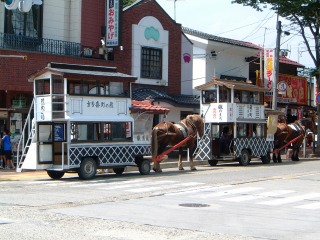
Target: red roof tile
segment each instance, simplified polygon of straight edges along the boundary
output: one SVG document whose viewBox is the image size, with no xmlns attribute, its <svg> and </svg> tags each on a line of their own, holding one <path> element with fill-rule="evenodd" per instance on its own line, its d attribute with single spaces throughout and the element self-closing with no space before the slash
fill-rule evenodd
<svg viewBox="0 0 320 240">
<path fill-rule="evenodd" d="M 304 68 L 305 66 L 295 61 L 289 59 L 284 56 L 281 56 L 280 54 L 279 61 L 281 63 L 292 65 L 299 67 Z M 257 54 L 252 57 L 259 58 L 260 58 L 260 54 Z M 260 47 L 261 50 L 264 48 Z M 263 56 L 262 58 L 264 58 Z"/>
<path fill-rule="evenodd" d="M 147 112 L 160 114 L 161 113 L 165 113 L 171 111 L 167 108 L 161 107 L 162 106 L 157 106 L 153 105 L 150 101 L 145 100 L 145 101 L 132 100 L 132 103 L 131 112 Z"/>
</svg>

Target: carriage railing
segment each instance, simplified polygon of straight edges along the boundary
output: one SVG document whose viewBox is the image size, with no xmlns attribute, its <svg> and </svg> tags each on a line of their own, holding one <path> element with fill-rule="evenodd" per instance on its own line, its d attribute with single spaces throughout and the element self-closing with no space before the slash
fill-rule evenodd
<svg viewBox="0 0 320 240">
<path fill-rule="evenodd" d="M 21 172 L 23 163 L 27 153 L 29 147 L 31 143 L 35 133 L 35 123 L 32 116 L 32 112 L 34 108 L 34 98 L 33 100 L 26 119 L 25 122 L 17 147 L 17 157 L 16 170 L 17 172 Z"/>
</svg>

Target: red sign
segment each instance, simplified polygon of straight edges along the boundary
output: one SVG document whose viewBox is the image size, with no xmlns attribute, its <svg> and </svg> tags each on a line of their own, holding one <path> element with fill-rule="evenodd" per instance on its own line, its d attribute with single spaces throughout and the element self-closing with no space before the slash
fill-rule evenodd
<svg viewBox="0 0 320 240">
<path fill-rule="evenodd" d="M 316 103 L 319 104 L 320 104 L 320 92 L 318 92 L 316 96 Z"/>
<path fill-rule="evenodd" d="M 290 75 L 283 74 L 279 74 L 279 79 L 278 81 L 279 83 L 277 87 L 278 91 L 278 95 L 277 98 L 279 103 L 288 103 L 307 104 L 307 79 L 302 77 Z M 272 92 L 266 92 L 265 95 L 265 101 L 267 102 L 271 102 L 272 100 Z M 264 87 L 268 88 L 268 85 Z"/>
<path fill-rule="evenodd" d="M 286 89 L 285 94 L 278 95 L 278 101 L 284 103 L 290 103 L 307 104 L 307 79 L 302 77 L 289 75 L 281 74 L 279 74 L 279 82 L 283 82 L 286 83 Z"/>
</svg>

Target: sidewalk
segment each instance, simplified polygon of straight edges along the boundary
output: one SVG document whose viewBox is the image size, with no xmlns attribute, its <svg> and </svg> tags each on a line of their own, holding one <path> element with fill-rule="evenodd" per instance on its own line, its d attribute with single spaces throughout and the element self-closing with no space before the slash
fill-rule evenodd
<svg viewBox="0 0 320 240">
<path fill-rule="evenodd" d="M 36 170 L 34 171 L 32 170 L 20 172 L 16 172 L 15 170 L 10 170 L 0 169 L 0 181 L 20 181 L 32 178 L 33 180 L 34 178 L 41 179 L 50 179 L 45 170 Z M 173 168 L 178 169 L 178 159 L 174 158 L 170 158 L 161 163 L 161 168 L 164 169 Z M 316 156 L 309 156 L 308 153 L 306 158 L 304 158 L 300 153 L 299 157 L 301 161 L 306 160 L 320 160 L 320 155 L 318 150 Z M 196 166 L 209 166 L 208 161 L 204 161 L 194 160 L 195 167 Z M 138 167 L 126 167 L 126 168 L 125 172 L 138 171 Z M 185 170 L 189 170 L 189 163 L 184 157 L 183 166 Z M 283 161 L 291 161 L 291 159 L 287 158 L 287 154 L 282 154 L 281 157 Z M 219 161 L 220 165 L 222 163 L 227 163 L 227 162 L 231 163 L 233 161 Z M 67 172 L 67 175 L 77 177 L 77 173 L 68 174 Z M 272 160 L 272 154 L 271 157 L 271 163 L 273 163 Z M 151 171 L 153 171 L 152 166 L 151 167 Z M 255 159 L 256 162 L 259 159 Z"/>
</svg>

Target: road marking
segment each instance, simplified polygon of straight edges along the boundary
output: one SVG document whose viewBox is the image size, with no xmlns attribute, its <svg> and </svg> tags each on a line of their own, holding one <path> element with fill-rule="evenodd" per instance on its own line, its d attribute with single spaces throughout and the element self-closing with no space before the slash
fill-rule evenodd
<svg viewBox="0 0 320 240">
<path fill-rule="evenodd" d="M 223 185 L 225 186 L 220 186 L 212 187 L 214 186 L 208 187 L 202 187 L 199 189 L 191 190 L 187 190 L 183 191 L 183 190 L 180 192 L 170 193 L 164 194 L 168 196 L 183 195 L 188 195 L 196 193 L 201 193 L 205 194 L 206 192 L 210 192 L 209 193 L 217 190 L 221 190 L 221 189 L 233 187 L 232 185 Z M 197 197 L 199 196 L 197 195 L 191 195 Z"/>
<path fill-rule="evenodd" d="M 139 193 L 152 191 L 163 190 L 175 188 L 186 187 L 198 186 L 199 185 L 203 184 L 205 183 L 193 182 L 190 182 L 186 183 L 180 183 L 174 184 L 163 186 L 151 187 L 147 187 L 131 189 L 125 190 L 129 192 Z"/>
<path fill-rule="evenodd" d="M 239 188 L 228 190 L 220 191 L 212 193 L 205 194 L 202 196 L 197 196 L 201 198 L 213 197 L 228 196 L 226 195 L 238 194 L 250 192 L 261 190 L 263 188 L 257 187 L 242 187 L 244 188 Z"/>
<path fill-rule="evenodd" d="M 76 186 L 72 186 L 75 188 L 79 188 L 88 187 L 97 186 L 106 185 L 110 186 L 127 185 L 129 183 L 137 184 L 138 183 L 142 183 L 146 181 L 147 180 L 141 179 L 135 179 L 137 180 L 125 181 L 114 182 L 106 181 L 99 181 L 81 182 L 77 182 L 80 184 Z"/>
<path fill-rule="evenodd" d="M 296 208 L 302 209 L 315 210 L 320 209 L 320 202 L 315 202 L 313 203 L 308 204 L 297 206 L 294 207 Z"/>
<path fill-rule="evenodd" d="M 127 184 L 123 184 L 119 185 L 108 184 L 108 185 L 104 187 L 100 187 L 99 189 L 108 190 L 114 190 L 119 189 L 132 188 L 137 187 L 137 189 L 140 189 L 142 185 L 143 186 L 148 186 L 153 185 L 151 186 L 158 185 L 169 185 L 177 183 L 177 181 L 145 181 L 137 183 L 127 182 Z"/>
<path fill-rule="evenodd" d="M 310 193 L 308 194 L 307 194 L 295 196 L 283 198 L 269 201 L 266 201 L 258 203 L 259 204 L 267 205 L 272 206 L 276 206 L 285 204 L 292 203 L 304 200 L 307 200 L 320 197 L 320 193 Z"/>
<path fill-rule="evenodd" d="M 286 194 L 295 192 L 296 191 L 286 190 L 279 190 L 277 191 L 273 191 L 256 194 L 250 195 L 246 195 L 235 197 L 222 199 L 220 199 L 224 201 L 235 202 L 241 202 L 246 201 L 255 200 L 263 198 L 279 196 Z"/>
</svg>

